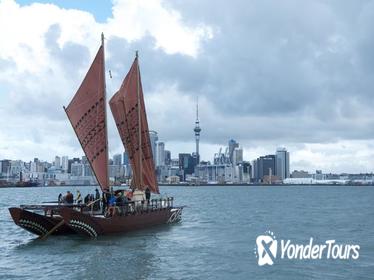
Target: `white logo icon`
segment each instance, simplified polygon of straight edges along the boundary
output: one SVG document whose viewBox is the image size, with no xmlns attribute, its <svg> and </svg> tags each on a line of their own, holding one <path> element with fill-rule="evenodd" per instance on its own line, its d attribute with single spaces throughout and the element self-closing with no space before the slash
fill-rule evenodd
<svg viewBox="0 0 374 280">
<path fill-rule="evenodd" d="M 256 239 L 256 245 L 254 249 L 254 253 L 258 259 L 258 265 L 261 266 L 274 264 L 276 258 L 280 260 L 284 259 L 307 260 L 324 259 L 322 258 L 337 260 L 346 260 L 350 259 L 357 260 L 359 256 L 360 245 L 356 244 L 345 244 L 337 243 L 336 240 L 327 240 L 323 243 L 319 244 L 311 237 L 308 243 L 302 244 L 297 244 L 289 240 L 279 239 L 279 253 L 277 257 L 278 242 L 273 232 L 267 230 L 263 235 L 259 235 Z"/>
<path fill-rule="evenodd" d="M 262 266 L 266 264 L 271 265 L 273 265 L 277 254 L 277 241 L 274 236 L 273 232 L 268 231 L 263 235 L 259 235 L 256 240 L 257 249 L 258 265 Z"/>
</svg>

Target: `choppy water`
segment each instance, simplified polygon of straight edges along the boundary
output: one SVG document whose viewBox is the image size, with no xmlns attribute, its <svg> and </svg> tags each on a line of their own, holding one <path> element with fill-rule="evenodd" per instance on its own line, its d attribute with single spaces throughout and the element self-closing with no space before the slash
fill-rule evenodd
<svg viewBox="0 0 374 280">
<path fill-rule="evenodd" d="M 8 207 L 25 203 L 34 203 L 56 199 L 59 192 L 65 193 L 65 188 L 0 189 L 0 279 L 374 279 L 374 187 L 225 187 L 161 187 L 162 192 L 175 197 L 176 204 L 188 205 L 183 214 L 183 222 L 172 226 L 161 226 L 120 236 L 101 237 L 95 240 L 76 237 L 52 237 L 45 241 L 35 240 L 34 236 L 14 225 L 8 212 Z M 278 239 L 290 239 L 296 243 L 306 244 L 312 236 L 318 244 L 334 238 L 339 243 L 360 244 L 360 257 L 356 260 L 282 260 L 276 259 L 274 265 L 258 267 L 254 252 L 256 237 L 268 230 L 273 231 Z M 83 195 L 94 190 L 89 187 L 80 188 Z"/>
</svg>

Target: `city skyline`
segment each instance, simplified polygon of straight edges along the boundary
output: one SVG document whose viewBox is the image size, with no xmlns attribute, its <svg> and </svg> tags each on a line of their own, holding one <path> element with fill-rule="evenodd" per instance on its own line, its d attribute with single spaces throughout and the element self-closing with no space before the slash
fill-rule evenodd
<svg viewBox="0 0 374 280">
<path fill-rule="evenodd" d="M 225 16 L 219 13 L 224 3 L 192 1 L 186 3 L 170 1 L 137 1 L 125 0 L 89 5 L 59 1 L 43 2 L 2 0 L 0 4 L 1 21 L 0 29 L 5 39 L 0 46 L 0 68 L 3 74 L 0 79 L 0 158 L 27 160 L 37 156 L 46 160 L 56 154 L 82 155 L 78 142 L 62 109 L 74 93 L 100 42 L 101 31 L 105 32 L 107 49 L 107 70 L 111 70 L 112 79 L 107 72 L 107 98 L 112 96 L 137 49 L 140 53 L 140 65 L 143 74 L 145 98 L 150 129 L 158 131 L 160 139 L 172 154 L 194 151 L 196 143 L 194 138 L 195 104 L 198 96 L 201 133 L 199 147 L 202 160 L 212 160 L 212 156 L 232 137 L 242 144 L 244 158 L 251 160 L 261 155 L 272 154 L 277 147 L 286 147 L 292 155 L 290 163 L 293 169 L 311 171 L 318 169 L 339 173 L 371 173 L 374 169 L 374 146 L 372 90 L 374 86 L 371 78 L 374 68 L 371 52 L 374 41 L 371 34 L 373 3 L 365 1 L 346 3 L 319 1 L 270 3 L 239 1 L 235 8 L 225 9 Z M 112 117 L 108 116 L 110 154 L 120 153 L 122 147 Z"/>
</svg>

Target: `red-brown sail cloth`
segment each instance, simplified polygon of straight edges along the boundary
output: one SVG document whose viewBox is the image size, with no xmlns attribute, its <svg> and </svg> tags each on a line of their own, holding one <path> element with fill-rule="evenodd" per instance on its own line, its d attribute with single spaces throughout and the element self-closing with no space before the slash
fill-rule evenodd
<svg viewBox="0 0 374 280">
<path fill-rule="evenodd" d="M 150 139 L 145 107 L 142 87 L 138 62 L 138 58 L 135 59 L 119 90 L 111 99 L 109 103 L 119 133 L 124 146 L 128 154 L 133 173 L 133 180 L 137 189 L 144 190 L 148 187 L 153 193 L 160 193 L 157 182 Z M 138 93 L 139 91 L 140 105 L 141 151 L 139 148 L 139 130 L 138 99 Z M 141 155 L 142 161 L 139 161 Z"/>
<path fill-rule="evenodd" d="M 70 103 L 65 110 L 93 171 L 100 186 L 103 191 L 108 191 L 109 187 L 108 174 L 108 163 L 107 140 L 106 117 L 105 83 L 104 52 L 103 46 L 101 46 L 91 66 L 78 90 Z"/>
</svg>

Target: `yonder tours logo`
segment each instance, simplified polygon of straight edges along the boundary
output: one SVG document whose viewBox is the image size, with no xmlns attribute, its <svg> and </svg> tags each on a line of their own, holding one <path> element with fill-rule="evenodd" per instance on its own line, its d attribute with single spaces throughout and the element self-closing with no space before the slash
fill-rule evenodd
<svg viewBox="0 0 374 280">
<path fill-rule="evenodd" d="M 334 259 L 347 260 L 351 259 L 355 260 L 359 258 L 359 252 L 360 246 L 356 244 L 342 244 L 335 241 L 337 240 L 327 240 L 323 243 L 317 245 L 311 236 L 310 240 L 305 244 L 298 244 L 294 243 L 290 240 L 277 240 L 273 232 L 267 231 L 264 235 L 259 235 L 256 239 L 256 245 L 254 251 L 255 254 L 258 259 L 258 266 L 269 265 L 273 265 L 276 261 L 276 259 L 293 259 L 304 260 L 327 259 Z"/>
</svg>

